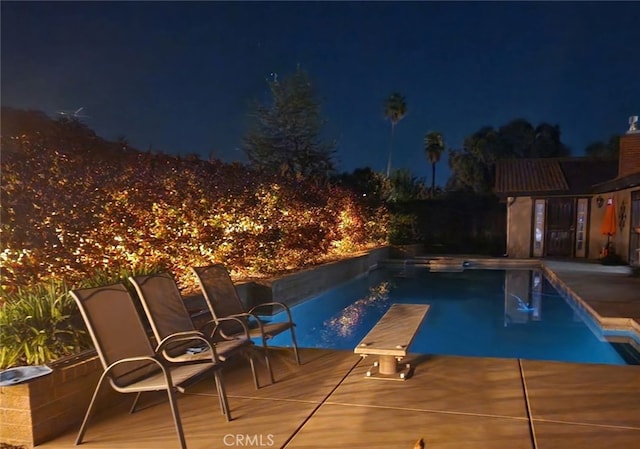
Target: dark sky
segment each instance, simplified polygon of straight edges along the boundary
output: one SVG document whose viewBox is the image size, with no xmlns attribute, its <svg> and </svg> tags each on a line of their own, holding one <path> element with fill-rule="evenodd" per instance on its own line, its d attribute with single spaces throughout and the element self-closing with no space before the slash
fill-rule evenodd
<svg viewBox="0 0 640 449">
<path fill-rule="evenodd" d="M 1 105 L 41 110 L 53 116 L 57 111 L 84 108 L 86 123 L 102 136 L 113 139 L 123 135 L 138 149 L 152 148 L 174 154 L 201 153 L 205 159 L 211 151 L 224 160 L 245 160 L 238 148 L 246 129 L 249 106 L 253 100 L 268 98 L 266 79 L 273 71 L 283 78 L 299 65 L 309 72 L 322 100 L 328 137 L 338 139 L 337 158 L 341 172 L 367 166 L 382 172 L 385 168 L 391 127 L 383 118 L 383 100 L 396 90 L 406 96 L 409 113 L 397 126 L 393 163 L 430 182 L 430 170 L 423 151 L 423 134 L 434 129 L 443 133 L 447 147 L 459 148 L 464 138 L 485 125 L 500 126 L 516 118 L 561 125 L 563 141 L 579 156 L 587 144 L 626 131 L 628 116 L 640 114 L 640 2 L 489 2 L 352 2 L 195 2 L 121 2 L 27 3 L 1 2 Z M 438 184 L 443 184 L 448 176 L 446 156 L 439 165 Z"/>
</svg>

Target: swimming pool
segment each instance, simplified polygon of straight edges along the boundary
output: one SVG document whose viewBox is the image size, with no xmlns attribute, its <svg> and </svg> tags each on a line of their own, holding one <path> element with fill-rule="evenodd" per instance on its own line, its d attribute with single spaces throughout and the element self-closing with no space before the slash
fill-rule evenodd
<svg viewBox="0 0 640 449">
<path fill-rule="evenodd" d="M 600 335 L 598 326 L 576 306 L 572 307 L 545 278 L 540 270 L 487 270 L 469 269 L 459 272 L 431 272 L 428 268 L 413 267 L 402 269 L 382 268 L 329 290 L 292 308 L 299 346 L 319 348 L 352 350 L 375 324 L 393 303 L 431 304 L 431 308 L 411 347 L 413 353 L 552 360 L 588 363 L 627 364 L 617 350 Z M 273 339 L 273 346 L 288 346 L 292 343 L 287 332 Z"/>
</svg>

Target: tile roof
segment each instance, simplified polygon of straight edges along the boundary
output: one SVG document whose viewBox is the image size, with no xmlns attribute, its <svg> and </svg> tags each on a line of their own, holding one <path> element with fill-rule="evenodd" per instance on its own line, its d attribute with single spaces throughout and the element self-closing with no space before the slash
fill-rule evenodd
<svg viewBox="0 0 640 449">
<path fill-rule="evenodd" d="M 561 192 L 570 190 L 568 186 L 557 159 L 510 159 L 498 160 L 496 166 L 496 182 L 495 189 L 497 194 L 516 193 L 547 192 Z"/>
<path fill-rule="evenodd" d="M 536 159 L 506 159 L 497 161 L 495 191 L 497 195 L 523 196 L 539 194 L 556 195 L 574 195 L 591 193 L 593 185 L 609 180 L 615 177 L 617 173 L 617 161 L 607 161 L 584 158 L 538 158 Z"/>
</svg>

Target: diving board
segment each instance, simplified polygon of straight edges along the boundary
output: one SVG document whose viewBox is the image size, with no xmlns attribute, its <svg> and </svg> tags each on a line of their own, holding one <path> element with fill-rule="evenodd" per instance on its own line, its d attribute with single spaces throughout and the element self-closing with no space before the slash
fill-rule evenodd
<svg viewBox="0 0 640 449">
<path fill-rule="evenodd" d="M 354 353 L 359 354 L 364 357 L 371 355 L 376 355 L 380 357 L 367 372 L 366 378 L 398 380 L 405 380 L 411 368 L 409 364 L 402 366 L 398 364 L 407 354 L 411 344 L 431 305 L 426 304 L 393 304 L 378 322 L 362 340 L 354 350 Z"/>
</svg>

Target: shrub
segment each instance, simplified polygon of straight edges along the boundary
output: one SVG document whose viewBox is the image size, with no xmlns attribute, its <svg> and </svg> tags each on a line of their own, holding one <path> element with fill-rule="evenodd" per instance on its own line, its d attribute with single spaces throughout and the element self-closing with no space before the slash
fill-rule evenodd
<svg viewBox="0 0 640 449">
<path fill-rule="evenodd" d="M 0 369 L 22 364 L 33 365 L 43 364 L 67 355 L 75 354 L 93 346 L 74 300 L 69 294 L 69 286 L 63 280 L 51 280 L 29 287 L 20 287 L 14 292 L 6 295 L 0 310 Z M 79 283 L 75 288 L 89 288 L 123 282 L 135 296 L 135 291 L 128 281 L 129 276 L 149 274 L 163 270 L 157 267 L 138 267 L 134 269 L 122 268 L 111 272 L 100 271 Z M 138 310 L 143 316 L 144 310 Z"/>
<path fill-rule="evenodd" d="M 72 354 L 91 347 L 90 339 L 85 330 L 78 327 L 73 318 L 77 313 L 77 307 L 68 293 L 68 286 L 62 281 L 51 281 L 28 288 L 22 287 L 8 295 L 0 308 L 0 369 L 20 364 L 39 365 L 63 356 Z"/>
<path fill-rule="evenodd" d="M 407 244 L 414 243 L 420 240 L 417 229 L 417 218 L 414 214 L 406 213 L 395 213 L 390 217 L 389 226 L 389 242 L 392 244 Z"/>
</svg>

